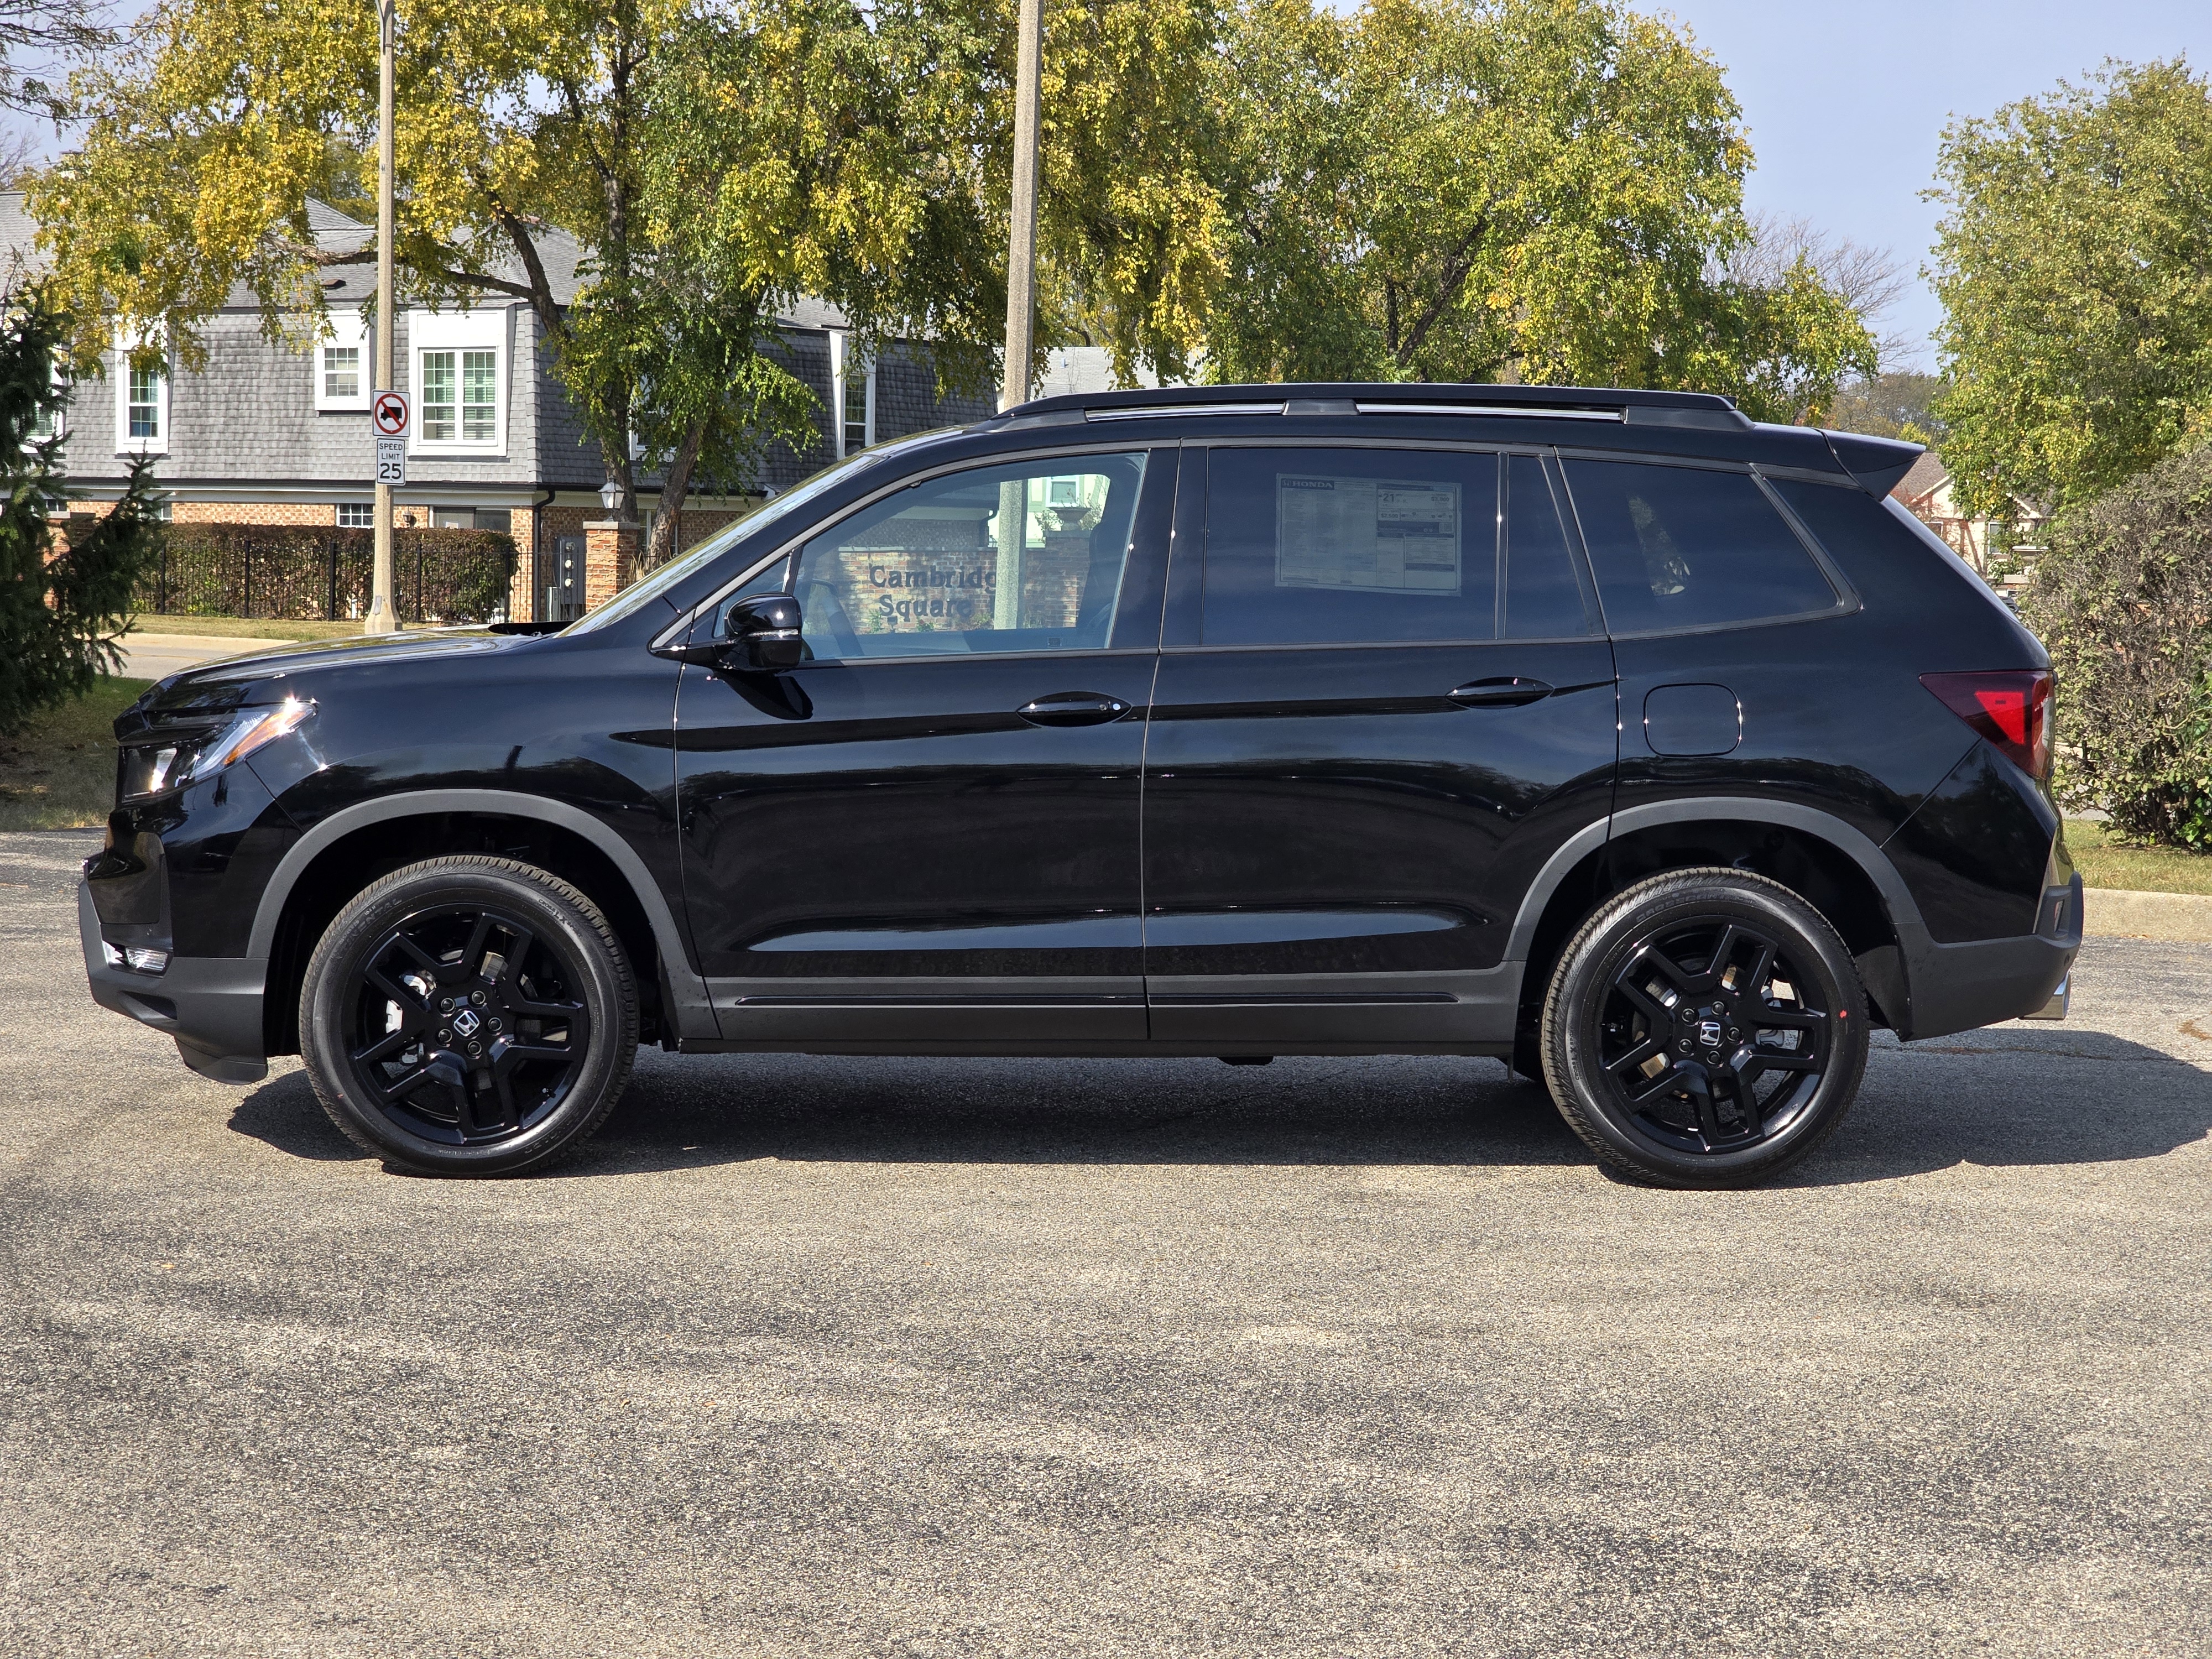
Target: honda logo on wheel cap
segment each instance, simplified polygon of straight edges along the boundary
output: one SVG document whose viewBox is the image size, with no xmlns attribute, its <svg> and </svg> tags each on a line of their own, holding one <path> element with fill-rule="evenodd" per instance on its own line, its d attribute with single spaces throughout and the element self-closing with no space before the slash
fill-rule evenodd
<svg viewBox="0 0 2212 1659">
<path fill-rule="evenodd" d="M 464 1037 L 471 1036 L 475 1033 L 480 1023 L 478 1016 L 471 1010 L 464 1007 L 453 1019 L 453 1028 Z M 1717 1025 L 1714 1029 L 1717 1034 Z"/>
<path fill-rule="evenodd" d="M 1700 1040 L 1706 1047 L 1717 1046 L 1721 1040 L 1723 1028 L 1721 1023 L 1716 1020 L 1707 1020 L 1700 1023 L 1698 1029 Z"/>
</svg>

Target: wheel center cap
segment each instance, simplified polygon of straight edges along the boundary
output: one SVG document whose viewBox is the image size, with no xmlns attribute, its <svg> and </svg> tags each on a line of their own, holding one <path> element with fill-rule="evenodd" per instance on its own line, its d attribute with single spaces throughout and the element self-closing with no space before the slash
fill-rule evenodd
<svg viewBox="0 0 2212 1659">
<path fill-rule="evenodd" d="M 1706 1047 L 1717 1047 L 1721 1041 L 1723 1028 L 1718 1019 L 1706 1019 L 1699 1023 L 1698 1029 L 1699 1041 Z"/>
<path fill-rule="evenodd" d="M 465 1038 L 473 1036 L 482 1023 L 473 1010 L 465 1007 L 453 1016 L 452 1023 L 453 1030 Z"/>
</svg>

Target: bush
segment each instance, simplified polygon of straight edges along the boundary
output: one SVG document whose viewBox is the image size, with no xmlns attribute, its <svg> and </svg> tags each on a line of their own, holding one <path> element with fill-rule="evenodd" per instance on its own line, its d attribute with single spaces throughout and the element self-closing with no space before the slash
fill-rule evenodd
<svg viewBox="0 0 2212 1659">
<path fill-rule="evenodd" d="M 2118 829 L 2134 839 L 2212 852 L 2212 445 L 2168 459 L 2055 520 L 2023 610 L 2051 652 L 2058 678 L 2057 790 L 2066 804 L 2106 807 Z"/>
<path fill-rule="evenodd" d="M 367 614 L 370 598 L 374 533 L 372 530 L 213 522 L 169 525 L 160 556 L 147 571 L 136 593 L 139 609 L 162 613 L 331 620 Z M 458 529 L 395 531 L 395 603 L 406 623 L 456 623 L 488 621 L 507 604 L 519 555 L 512 538 L 501 532 Z"/>
</svg>

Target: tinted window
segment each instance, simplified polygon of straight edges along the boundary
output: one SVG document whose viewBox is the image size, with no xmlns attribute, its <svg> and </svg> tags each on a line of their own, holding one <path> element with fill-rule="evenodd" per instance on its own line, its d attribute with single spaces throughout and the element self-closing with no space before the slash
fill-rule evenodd
<svg viewBox="0 0 2212 1659">
<path fill-rule="evenodd" d="M 800 551 L 793 590 L 801 607 L 805 640 L 817 659 L 981 652 L 1097 649 L 1108 645 L 1146 459 L 1140 453 L 1073 456 L 958 472 L 899 491 L 808 541 Z"/>
<path fill-rule="evenodd" d="M 1511 456 L 1506 462 L 1505 600 L 1502 614 L 1501 637 L 1511 639 L 1564 638 L 1595 632 L 1550 484 L 1540 460 L 1530 456 Z"/>
<path fill-rule="evenodd" d="M 1498 459 L 1494 454 L 1362 449 L 1251 448 L 1211 451 L 1201 639 L 1207 644 L 1297 644 L 1488 640 L 1495 635 Z"/>
<path fill-rule="evenodd" d="M 1608 629 L 1625 633 L 1739 623 L 1825 610 L 1837 604 L 1837 595 L 1809 554 L 1753 479 L 1746 474 L 1641 463 L 1567 461 L 1563 466 L 1586 543 Z"/>
</svg>

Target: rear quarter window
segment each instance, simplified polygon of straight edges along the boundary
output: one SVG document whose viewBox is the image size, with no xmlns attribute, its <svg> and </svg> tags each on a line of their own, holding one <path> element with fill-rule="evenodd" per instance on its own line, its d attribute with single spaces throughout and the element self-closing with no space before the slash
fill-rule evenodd
<svg viewBox="0 0 2212 1659">
<path fill-rule="evenodd" d="M 1586 544 L 1609 632 L 1618 635 L 1672 631 L 1801 616 L 1834 609 L 1840 598 L 1816 561 L 1754 478 L 1745 473 L 1643 462 L 1567 460 L 1564 471 Z"/>
</svg>

